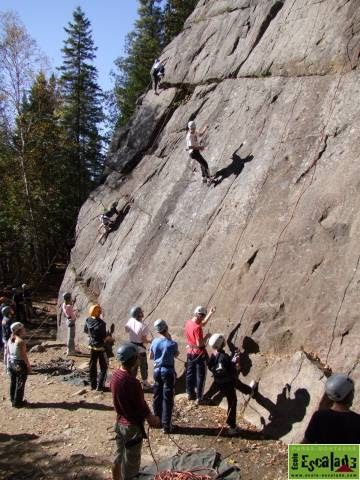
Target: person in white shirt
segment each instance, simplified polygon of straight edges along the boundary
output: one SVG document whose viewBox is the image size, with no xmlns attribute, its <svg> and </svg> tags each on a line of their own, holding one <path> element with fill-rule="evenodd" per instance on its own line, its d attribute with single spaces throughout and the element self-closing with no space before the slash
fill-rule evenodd
<svg viewBox="0 0 360 480">
<path fill-rule="evenodd" d="M 135 306 L 130 309 L 130 315 L 131 317 L 128 321 L 125 327 L 125 331 L 128 333 L 130 342 L 137 346 L 139 354 L 139 360 L 140 372 L 142 380 L 143 387 L 149 387 L 151 386 L 147 379 L 148 379 L 148 367 L 146 351 L 146 345 L 150 343 L 151 340 L 149 338 L 150 332 L 148 326 L 143 323 L 144 314 L 140 306 Z M 135 376 L 138 372 L 138 368 L 136 368 Z"/>
<path fill-rule="evenodd" d="M 208 164 L 200 152 L 205 149 L 201 142 L 201 138 L 205 133 L 208 128 L 207 124 L 201 131 L 196 131 L 196 125 L 194 121 L 190 121 L 188 124 L 188 132 L 186 138 L 186 145 L 192 159 L 196 160 L 200 165 L 203 179 L 203 183 L 211 183 L 211 181 Z"/>
</svg>

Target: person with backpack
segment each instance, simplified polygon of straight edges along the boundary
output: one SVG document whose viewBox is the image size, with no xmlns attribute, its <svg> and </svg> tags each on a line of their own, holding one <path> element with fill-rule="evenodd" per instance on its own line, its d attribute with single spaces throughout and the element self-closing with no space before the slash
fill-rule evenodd
<svg viewBox="0 0 360 480">
<path fill-rule="evenodd" d="M 130 310 L 130 318 L 125 326 L 126 333 L 128 333 L 130 342 L 137 346 L 139 354 L 139 359 L 138 366 L 140 366 L 140 371 L 143 387 L 150 388 L 151 386 L 148 380 L 148 367 L 146 349 L 146 345 L 150 343 L 150 338 L 149 340 L 150 332 L 148 326 L 143 323 L 144 315 L 142 308 L 139 306 L 133 306 Z M 137 367 L 135 372 L 136 376 L 138 372 L 138 367 Z"/>
<path fill-rule="evenodd" d="M 223 396 L 226 397 L 228 406 L 226 423 L 229 425 L 228 435 L 235 435 L 240 432 L 236 422 L 237 396 L 236 394 L 235 383 L 237 374 L 236 367 L 236 357 L 233 361 L 229 355 L 224 351 L 225 343 L 225 338 L 223 334 L 215 333 L 209 338 L 209 345 L 214 351 L 210 357 L 208 363 L 208 367 L 213 376 L 215 385 Z"/>
<path fill-rule="evenodd" d="M 203 332 L 203 328 L 208 322 L 213 314 L 216 310 L 215 307 L 211 308 L 208 314 L 206 307 L 201 306 L 195 307 L 193 319 L 188 320 L 185 324 L 185 336 L 187 344 L 186 378 L 186 391 L 188 395 L 188 400 L 196 400 L 197 404 L 201 404 L 203 400 L 203 393 L 206 376 L 206 361 L 207 357 L 206 346 L 206 342 L 210 335 L 209 333 L 204 337 Z"/>
<path fill-rule="evenodd" d="M 90 317 L 85 320 L 84 332 L 89 336 L 90 359 L 89 364 L 89 377 L 91 388 L 92 390 L 107 391 L 105 384 L 108 365 L 108 361 L 106 353 L 106 343 L 108 335 L 105 322 L 101 317 L 101 308 L 99 304 L 95 304 L 90 307 L 89 311 Z M 99 379 L 97 373 L 97 363 L 99 363 L 100 369 Z"/>
<path fill-rule="evenodd" d="M 14 311 L 9 305 L 5 305 L 1 310 L 2 316 L 2 321 L 1 325 L 2 329 L 2 338 L 4 349 L 4 362 L 5 372 L 8 373 L 8 355 L 9 357 L 8 350 L 8 341 L 11 336 L 11 326 L 14 322 Z"/>
<path fill-rule="evenodd" d="M 186 136 L 186 149 L 189 153 L 191 158 L 195 160 L 200 164 L 202 175 L 202 179 L 203 183 L 207 183 L 210 185 L 212 182 L 207 161 L 204 158 L 201 153 L 205 148 L 201 142 L 201 138 L 205 133 L 208 128 L 207 124 L 201 131 L 197 131 L 196 124 L 193 120 L 188 123 L 188 132 Z"/>
<path fill-rule="evenodd" d="M 158 91 L 157 91 L 159 84 L 164 76 L 165 74 L 165 68 L 163 64 L 161 63 L 160 59 L 156 59 L 151 69 L 151 71 L 152 83 L 155 94 L 158 95 Z"/>
<path fill-rule="evenodd" d="M 68 334 L 67 339 L 67 355 L 73 355 L 77 353 L 75 349 L 75 340 L 76 318 L 76 309 L 74 309 L 73 302 L 71 297 L 71 293 L 67 292 L 63 294 L 64 301 L 62 305 L 62 311 L 66 319 L 67 323 Z"/>
<path fill-rule="evenodd" d="M 27 355 L 25 338 L 26 332 L 23 324 L 19 322 L 16 322 L 11 325 L 11 335 L 8 341 L 8 354 L 9 352 L 8 364 L 10 376 L 10 397 L 13 408 L 21 408 L 27 405 L 27 403 L 24 399 L 25 386 L 28 374 L 31 373 L 31 366 Z"/>
<path fill-rule="evenodd" d="M 330 408 L 322 408 L 314 413 L 305 432 L 304 438 L 302 443 L 319 444 L 360 444 L 360 414 L 350 410 L 352 405 L 355 393 L 354 381 L 347 374 L 338 373 L 330 376 L 327 380 L 325 386 L 325 399 L 330 403 Z"/>
<path fill-rule="evenodd" d="M 150 426 L 155 428 L 160 427 L 160 419 L 152 414 L 148 405 L 145 400 L 143 391 L 140 382 L 135 378 L 134 371 L 137 369 L 139 361 L 138 356 L 138 348 L 132 342 L 124 342 L 118 349 L 116 355 L 120 365 L 113 373 L 111 381 L 111 389 L 114 407 L 117 415 L 115 427 L 117 452 L 112 468 L 112 476 L 113 480 L 130 480 L 139 473 L 141 461 L 141 452 L 143 439 L 147 438 L 144 427 L 145 419 Z"/>
<path fill-rule="evenodd" d="M 153 406 L 154 414 L 160 418 L 162 424 L 163 432 L 167 434 L 171 433 L 174 428 L 171 422 L 174 400 L 174 392 L 176 376 L 175 367 L 175 359 L 179 354 L 178 346 L 177 342 L 173 341 L 169 332 L 167 323 L 163 319 L 159 319 L 154 322 L 154 327 L 159 336 L 152 341 L 150 348 L 150 359 L 154 360 L 154 393 Z"/>
</svg>

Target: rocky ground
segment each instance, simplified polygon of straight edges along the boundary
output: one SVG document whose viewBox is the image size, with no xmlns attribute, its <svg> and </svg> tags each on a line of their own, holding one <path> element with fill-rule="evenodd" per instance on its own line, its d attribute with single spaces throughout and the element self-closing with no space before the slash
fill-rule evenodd
<svg viewBox="0 0 360 480">
<path fill-rule="evenodd" d="M 56 321 L 53 316 L 56 303 L 53 298 L 38 306 L 47 309 L 29 330 L 30 345 L 42 341 L 46 351 L 30 353 L 31 363 L 39 367 L 49 367 L 48 373 L 35 373 L 30 376 L 26 388 L 26 397 L 31 405 L 25 409 L 13 409 L 8 398 L 8 379 L 1 367 L 0 380 L 2 385 L 0 431 L 0 478 L 9 480 L 42 479 L 110 479 L 110 466 L 115 446 L 113 429 L 114 415 L 110 393 L 92 392 L 89 387 L 62 381 L 60 375 L 50 373 L 50 365 L 66 366 L 65 347 L 50 337 L 55 333 Z M 228 437 L 225 430 L 219 435 L 226 416 L 222 408 L 211 406 L 197 407 L 180 395 L 176 397 L 175 422 L 180 428 L 180 432 L 170 437 L 166 436 L 159 430 L 150 430 L 150 442 L 154 456 L 157 461 L 184 451 L 193 451 L 199 449 L 214 448 L 228 458 L 229 463 L 240 466 L 242 479 L 287 479 L 287 447 L 278 441 L 267 441 L 250 425 L 239 419 L 243 432 L 237 439 Z M 87 362 L 85 345 L 80 347 L 84 354 L 73 358 L 75 366 L 81 370 Z M 148 441 L 144 441 L 143 465 L 153 462 Z M 113 359 L 110 366 L 110 373 L 116 367 Z M 147 400 L 151 403 L 151 394 L 146 393 Z"/>
</svg>

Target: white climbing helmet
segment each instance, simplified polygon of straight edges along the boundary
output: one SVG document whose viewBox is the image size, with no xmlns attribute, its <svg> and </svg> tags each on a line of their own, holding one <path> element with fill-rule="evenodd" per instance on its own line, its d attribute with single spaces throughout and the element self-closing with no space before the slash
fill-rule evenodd
<svg viewBox="0 0 360 480">
<path fill-rule="evenodd" d="M 218 350 L 222 348 L 225 344 L 225 339 L 224 335 L 219 333 L 212 334 L 209 340 L 209 346 L 214 349 Z"/>
<path fill-rule="evenodd" d="M 154 322 L 154 327 L 157 332 L 160 333 L 164 332 L 168 327 L 166 322 L 164 320 L 160 319 L 159 319 Z"/>
<path fill-rule="evenodd" d="M 195 121 L 189 121 L 188 124 L 188 128 L 190 129 L 194 129 L 196 128 L 196 124 Z"/>
<path fill-rule="evenodd" d="M 346 398 L 354 389 L 354 383 L 352 379 L 348 376 L 340 373 L 341 374 L 334 374 L 329 377 L 326 383 L 325 388 L 326 394 L 329 398 L 331 400 L 336 402 L 340 402 Z"/>
<path fill-rule="evenodd" d="M 206 307 L 201 306 L 197 306 L 194 311 L 194 314 L 195 316 L 202 315 L 206 316 L 207 315 L 207 311 Z"/>
</svg>

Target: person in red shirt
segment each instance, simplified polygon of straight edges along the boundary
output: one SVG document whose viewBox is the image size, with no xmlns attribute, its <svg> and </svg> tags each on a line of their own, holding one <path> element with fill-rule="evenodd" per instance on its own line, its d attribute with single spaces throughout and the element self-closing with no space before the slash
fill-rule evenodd
<svg viewBox="0 0 360 480">
<path fill-rule="evenodd" d="M 111 388 L 114 406 L 117 416 L 117 420 L 115 426 L 117 449 L 117 453 L 112 468 L 112 476 L 113 480 L 130 480 L 138 474 L 141 462 L 141 451 L 143 438 L 146 438 L 144 427 L 145 419 L 151 427 L 159 428 L 161 424 L 160 419 L 152 414 L 144 398 L 144 394 L 140 382 L 135 377 L 134 372 L 137 368 L 139 363 L 138 354 L 138 348 L 130 342 L 126 342 L 120 346 L 117 352 L 117 358 L 120 363 L 120 368 L 116 370 L 113 374 L 111 382 Z"/>
<path fill-rule="evenodd" d="M 210 336 L 210 333 L 203 337 L 203 328 L 207 323 L 216 309 L 213 306 L 208 313 L 206 307 L 198 306 L 194 311 L 194 315 L 192 319 L 188 320 L 185 325 L 185 334 L 187 345 L 186 381 L 186 389 L 189 400 L 196 400 L 199 405 L 203 399 L 203 393 L 206 375 L 206 362 L 207 354 L 205 345 L 207 340 Z"/>
</svg>

